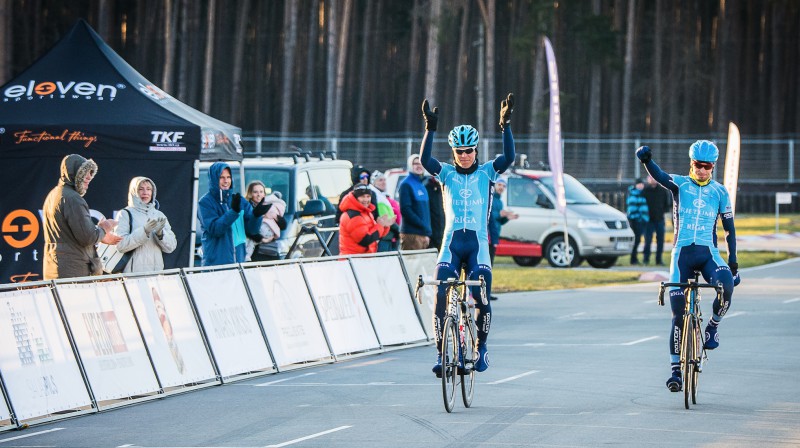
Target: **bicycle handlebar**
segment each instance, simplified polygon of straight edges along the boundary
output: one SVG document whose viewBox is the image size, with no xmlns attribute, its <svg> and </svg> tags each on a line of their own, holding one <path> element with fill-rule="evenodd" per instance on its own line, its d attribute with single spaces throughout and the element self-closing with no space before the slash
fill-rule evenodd
<svg viewBox="0 0 800 448">
<path fill-rule="evenodd" d="M 423 280 L 423 276 L 419 275 L 415 291 L 415 295 L 419 304 L 422 304 L 421 298 L 418 291 L 424 286 L 438 286 L 442 285 L 455 286 L 481 286 L 481 301 L 483 305 L 487 305 L 488 303 L 486 291 L 486 283 L 482 274 L 478 280 L 461 280 L 454 278 L 449 278 L 446 280 L 430 279 L 432 280 Z"/>
<path fill-rule="evenodd" d="M 690 281 L 691 282 L 677 282 L 673 283 L 669 282 L 661 282 L 658 297 L 658 305 L 664 306 L 664 293 L 667 287 L 694 288 L 710 288 L 715 290 L 717 294 L 717 298 L 720 303 L 720 306 L 724 307 L 723 293 L 724 289 L 721 282 L 719 282 L 715 285 L 713 284 Z"/>
</svg>

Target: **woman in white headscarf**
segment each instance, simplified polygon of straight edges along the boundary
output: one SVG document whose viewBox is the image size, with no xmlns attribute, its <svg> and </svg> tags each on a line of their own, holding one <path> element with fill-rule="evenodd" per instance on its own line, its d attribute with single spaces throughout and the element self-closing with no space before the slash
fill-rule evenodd
<svg viewBox="0 0 800 448">
<path fill-rule="evenodd" d="M 156 195 L 157 191 L 155 184 L 151 179 L 141 176 L 132 178 L 129 186 L 128 199 L 128 206 L 118 213 L 118 225 L 115 232 L 123 239 L 117 244 L 117 249 L 122 252 L 133 251 L 131 258 L 123 271 L 124 273 L 160 271 L 164 269 L 163 253 L 170 253 L 174 251 L 177 245 L 176 237 L 165 215 L 157 207 Z"/>
</svg>

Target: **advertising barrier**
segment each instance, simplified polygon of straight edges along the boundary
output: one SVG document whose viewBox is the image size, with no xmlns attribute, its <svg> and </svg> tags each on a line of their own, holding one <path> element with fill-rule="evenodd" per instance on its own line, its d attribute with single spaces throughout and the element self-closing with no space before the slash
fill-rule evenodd
<svg viewBox="0 0 800 448">
<path fill-rule="evenodd" d="M 128 295 L 162 387 L 172 387 L 212 380 L 216 377 L 209 355 L 181 279 L 179 275 L 130 278 L 124 280 Z"/>
<path fill-rule="evenodd" d="M 270 348 L 278 366 L 285 366 L 296 363 L 325 359 L 331 359 L 331 352 L 324 335 L 301 271 L 299 265 L 291 264 L 245 269 L 244 274 L 259 316 L 268 339 Z"/>
<path fill-rule="evenodd" d="M 0 292 L 0 368 L 8 396 L 14 408 L 17 421 L 40 417 L 67 410 L 90 406 L 91 401 L 54 298 L 48 286 L 34 289 Z M 0 404 L 0 420 L 8 418 L 10 413 L 3 400 Z"/>
<path fill-rule="evenodd" d="M 376 335 L 348 260 L 336 260 L 334 261 L 306 262 L 301 264 L 307 280 L 309 288 L 334 355 L 348 354 L 380 348 Z"/>
<path fill-rule="evenodd" d="M 91 390 L 97 402 L 126 398 L 158 392 L 160 388 L 121 281 L 96 282 L 63 284 L 56 282 L 56 292 L 62 306 L 68 325 L 84 367 Z"/>
<path fill-rule="evenodd" d="M 437 256 L 435 249 L 430 251 L 411 253 L 402 253 L 401 258 L 407 274 L 411 289 L 411 293 L 413 294 L 419 274 L 422 275 L 425 280 L 434 279 Z M 434 339 L 434 334 L 432 325 L 434 312 L 434 303 L 436 292 L 436 288 L 431 286 L 427 286 L 420 289 L 421 306 L 414 297 L 413 302 L 419 311 L 422 323 L 426 333 L 429 339 Z"/>
<path fill-rule="evenodd" d="M 256 319 L 255 313 L 240 275 L 238 269 L 198 272 L 186 271 L 186 280 L 220 374 L 224 378 L 259 371 L 272 371 L 274 364 Z"/>
<path fill-rule="evenodd" d="M 412 301 L 409 297 L 408 286 L 399 259 L 393 256 L 354 258 L 350 259 L 354 272 L 362 291 L 364 300 L 372 318 L 380 344 L 384 346 L 421 341 L 426 339 Z"/>
<path fill-rule="evenodd" d="M 398 254 L 373 254 L 340 259 L 311 259 L 263 264 L 249 264 L 145 273 L 0 285 L 0 431 L 152 399 L 261 374 L 278 372 L 278 367 L 301 367 L 308 363 L 333 362 L 349 356 L 379 352 L 391 345 L 400 348 L 426 339 L 419 316 L 430 326 L 434 288 L 423 289 L 426 304 L 415 311 L 409 285 L 421 273 L 429 278 L 435 269 L 436 251 L 430 250 Z"/>
</svg>

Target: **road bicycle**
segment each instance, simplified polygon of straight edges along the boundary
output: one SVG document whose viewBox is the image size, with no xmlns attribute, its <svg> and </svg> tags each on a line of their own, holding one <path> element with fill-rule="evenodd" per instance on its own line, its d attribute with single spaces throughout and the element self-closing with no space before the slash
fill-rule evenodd
<svg viewBox="0 0 800 448">
<path fill-rule="evenodd" d="M 724 307 L 723 290 L 723 285 L 719 281 L 716 285 L 699 282 L 700 271 L 694 271 L 694 278 L 684 282 L 673 283 L 661 282 L 658 298 L 658 304 L 664 307 L 664 293 L 667 287 L 677 287 L 684 288 L 685 302 L 684 322 L 681 335 L 680 350 L 680 362 L 683 385 L 685 408 L 689 410 L 690 404 L 697 404 L 698 376 L 702 371 L 703 365 L 707 360 L 707 353 L 704 347 L 704 340 L 702 326 L 702 315 L 700 307 L 701 298 L 700 293 L 701 288 L 715 289 L 721 307 Z"/>
<path fill-rule="evenodd" d="M 481 303 L 487 304 L 486 284 L 482 275 L 478 280 L 465 280 L 450 278 L 445 281 L 437 280 L 424 280 L 420 274 L 416 287 L 415 294 L 421 305 L 420 288 L 427 285 L 446 287 L 447 306 L 442 332 L 441 344 L 442 370 L 441 376 L 444 405 L 447 412 L 451 413 L 455 403 L 455 387 L 460 383 L 464 407 L 469 408 L 472 403 L 475 387 L 475 371 L 474 366 L 478 359 L 477 346 L 477 329 L 474 318 L 474 312 L 468 301 L 468 286 L 480 286 Z"/>
</svg>

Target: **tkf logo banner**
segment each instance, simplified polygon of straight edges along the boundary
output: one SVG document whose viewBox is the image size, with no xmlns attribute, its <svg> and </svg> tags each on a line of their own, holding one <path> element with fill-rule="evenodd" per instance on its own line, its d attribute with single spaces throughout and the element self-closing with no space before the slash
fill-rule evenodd
<svg viewBox="0 0 800 448">
<path fill-rule="evenodd" d="M 46 81 L 38 82 L 34 80 L 30 80 L 27 84 L 20 84 L 8 86 L 3 92 L 3 102 L 16 102 L 24 100 L 47 99 L 89 99 L 114 101 L 119 90 L 127 87 L 123 84 L 110 85 L 104 84 L 94 84 L 90 82 L 82 81 L 78 82 L 74 81 Z"/>
<path fill-rule="evenodd" d="M 183 145 L 182 141 L 185 134 L 185 132 L 171 131 L 151 131 L 151 145 L 149 148 L 150 151 L 160 151 L 183 152 L 187 152 L 187 147 Z"/>
</svg>

